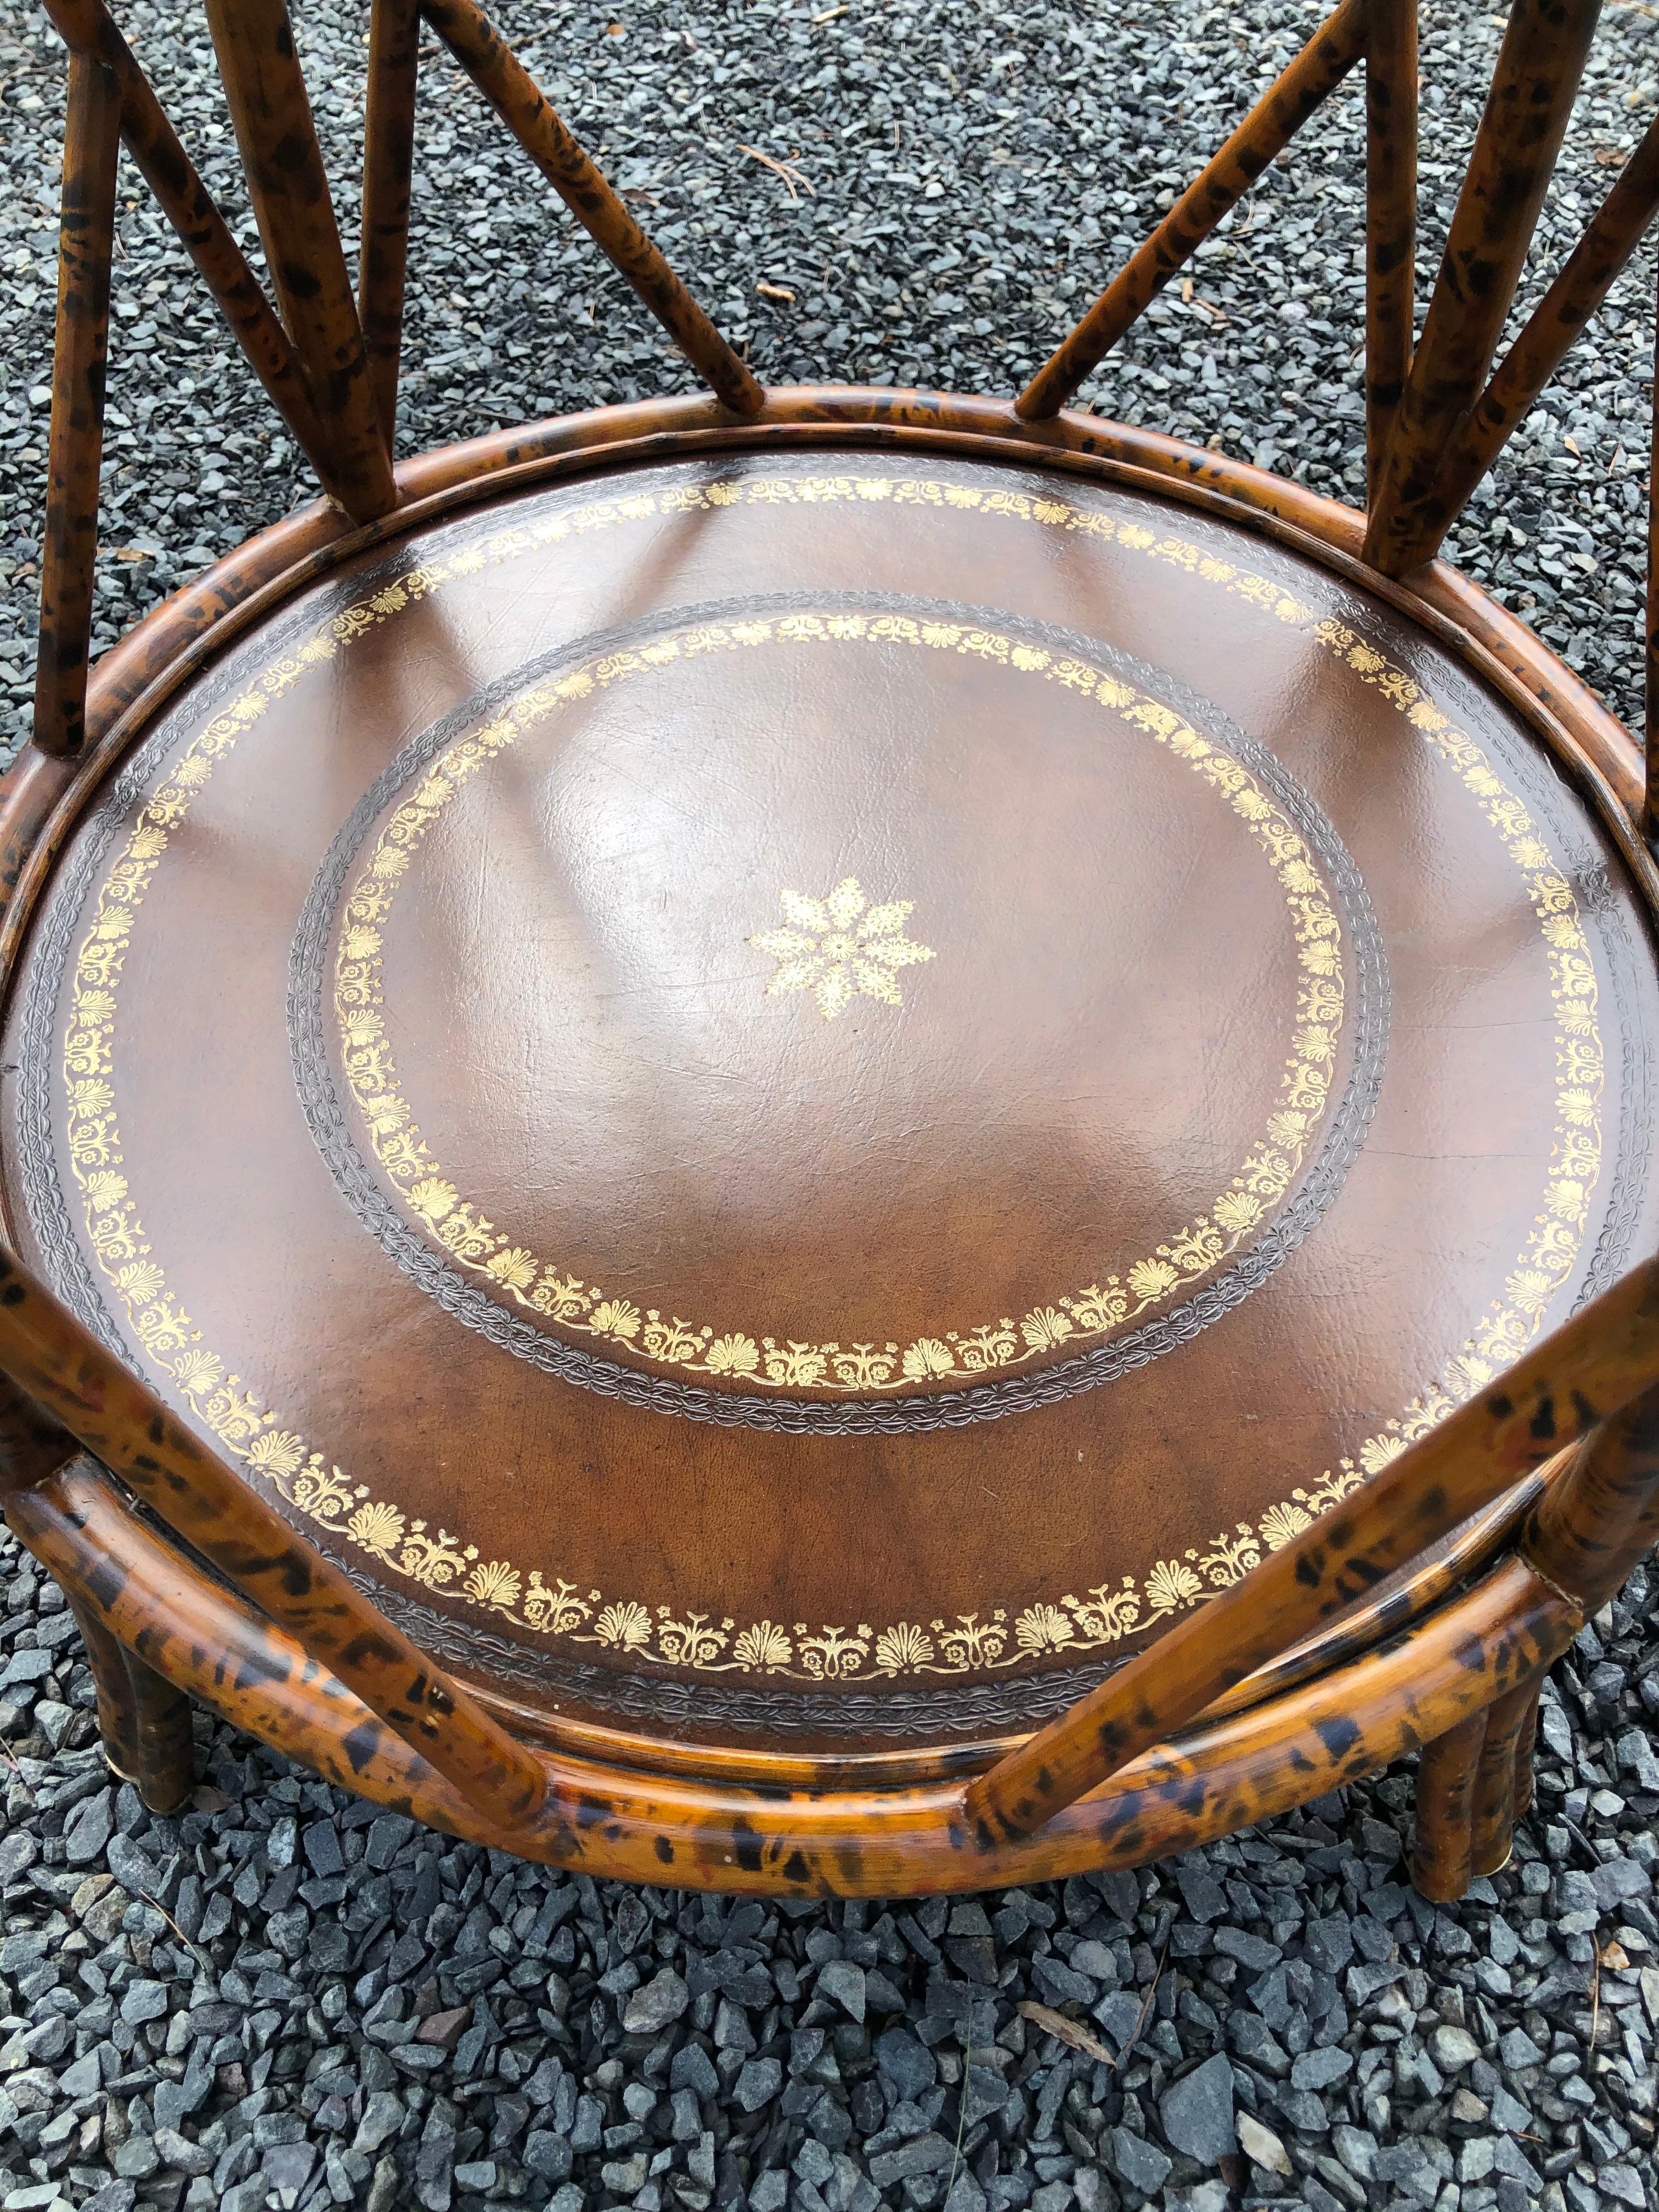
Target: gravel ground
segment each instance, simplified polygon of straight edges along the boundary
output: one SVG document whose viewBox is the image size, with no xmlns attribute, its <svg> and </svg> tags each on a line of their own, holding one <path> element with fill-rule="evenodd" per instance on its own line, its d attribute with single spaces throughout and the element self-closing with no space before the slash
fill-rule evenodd
<svg viewBox="0 0 1659 2212">
<path fill-rule="evenodd" d="M 1406 1884 L 1410 1778 L 1398 1773 L 1174 1864 L 949 1905 L 766 1905 L 604 1887 L 441 1839 L 322 1787 L 200 1717 L 201 1790 L 182 1817 L 153 1820 L 98 1757 L 89 1678 L 59 1592 L 1 1540 L 0 2212 L 47 2207 L 526 2207 L 928 2209 L 1307 2206 L 1656 2212 L 1659 1574 L 1641 1573 L 1578 1640 L 1544 1707 L 1539 1797 L 1509 1867 L 1453 1911 L 1427 1907 Z M 1006 388 L 1022 377 L 1318 13 L 1299 0 L 1097 0 L 1093 6 L 781 6 L 690 4 L 508 15 L 552 93 L 763 374 Z M 1361 477 L 1359 182 L 1351 98 L 1316 125 L 1108 367 L 1097 403 L 1355 496 Z M 684 372 L 443 64 L 428 73 L 404 434 L 411 447 L 589 403 L 686 386 Z M 133 178 L 124 190 L 97 643 L 312 489 Z M 1638 712 L 1642 497 L 1654 270 L 1650 254 L 1621 285 L 1454 550 L 1627 715 Z M 0 18 L 0 248 L 12 282 L 0 377 L 0 741 L 27 731 L 63 69 L 49 33 L 14 4 Z M 1532 295 L 1659 102 L 1659 8 L 1612 0 L 1567 164 L 1545 216 Z M 1498 32 L 1498 19 L 1443 0 L 1425 9 L 1427 269 Z M 121 15 L 221 197 L 240 206 L 196 17 L 186 43 L 137 5 Z M 301 25 L 325 138 L 343 179 L 360 94 L 362 15 L 316 4 Z"/>
</svg>

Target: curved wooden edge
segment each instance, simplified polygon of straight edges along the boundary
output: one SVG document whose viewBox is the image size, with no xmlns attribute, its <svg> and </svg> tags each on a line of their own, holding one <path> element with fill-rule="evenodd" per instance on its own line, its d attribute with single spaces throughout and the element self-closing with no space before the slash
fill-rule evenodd
<svg viewBox="0 0 1659 2212">
<path fill-rule="evenodd" d="M 1635 828 L 1644 792 L 1642 750 L 1621 722 L 1523 623 L 1443 562 L 1395 581 L 1363 565 L 1364 515 L 1293 482 L 1174 438 L 1073 411 L 1038 424 L 1020 421 L 1011 402 L 904 389 L 806 386 L 770 390 L 759 416 L 741 421 L 711 398 L 660 398 L 559 417 L 465 441 L 398 465 L 398 508 L 361 530 L 325 501 L 295 512 L 174 592 L 95 663 L 88 685 L 86 747 L 79 761 L 48 760 L 27 745 L 0 778 L 0 971 L 9 971 L 33 899 L 80 809 L 129 744 L 180 685 L 252 622 L 345 560 L 471 505 L 550 481 L 698 454 L 794 447 L 928 450 L 1054 469 L 1188 504 L 1284 543 L 1414 619 L 1527 718 L 1607 823 L 1650 908 L 1659 910 L 1659 871 Z"/>
<path fill-rule="evenodd" d="M 1437 1737 L 1535 1677 L 1578 1633 L 1583 1616 L 1522 1562 L 1510 1557 L 1450 1603 L 1354 1667 L 1143 1755 L 1031 1839 L 988 1848 L 967 1827 L 959 1788 L 939 1784 L 902 1790 L 745 1788 L 624 1771 L 589 1760 L 546 1755 L 544 1814 L 510 1828 L 486 1818 L 295 1643 L 147 1529 L 105 1483 L 77 1482 L 70 1511 L 40 1489 L 18 1494 L 7 1506 L 10 1525 L 43 1565 L 147 1666 L 325 1779 L 454 1835 L 596 1876 L 710 1890 L 810 1895 L 902 1896 L 1046 1881 L 1184 1851 L 1358 1779 Z"/>
</svg>

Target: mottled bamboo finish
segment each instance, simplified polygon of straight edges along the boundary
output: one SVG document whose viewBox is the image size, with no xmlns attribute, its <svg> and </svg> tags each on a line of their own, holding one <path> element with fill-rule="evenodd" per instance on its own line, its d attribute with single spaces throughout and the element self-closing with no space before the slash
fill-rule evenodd
<svg viewBox="0 0 1659 2212">
<path fill-rule="evenodd" d="M 50 755 L 76 754 L 84 741 L 106 368 L 116 171 L 119 148 L 119 94 L 112 74 L 96 59 L 76 53 L 70 56 L 60 220 L 58 279 L 33 732 L 35 744 Z"/>
<path fill-rule="evenodd" d="M 1131 1758 L 1201 1712 L 1223 1690 L 1337 1611 L 1653 1383 L 1659 1372 L 1659 1261 L 1649 1261 L 1516 1363 L 1492 1388 L 1446 1419 L 1348 1498 L 1261 1564 L 1239 1585 L 1191 1614 L 969 1787 L 969 1817 L 994 1836 L 1029 1835 Z"/>
<path fill-rule="evenodd" d="M 281 310 L 321 421 L 331 464 L 330 489 L 353 520 L 364 523 L 390 511 L 398 498 L 369 377 L 368 362 L 321 155 L 284 0 L 206 0 L 206 11 L 267 261 Z"/>
<path fill-rule="evenodd" d="M 80 1447 L 62 1425 L 0 1373 L 0 1498 L 43 1480 L 77 1455 Z"/>
<path fill-rule="evenodd" d="M 761 387 L 559 118 L 493 24 L 471 0 L 422 0 L 422 13 L 586 229 L 723 403 L 739 414 L 754 414 L 763 404 Z"/>
<path fill-rule="evenodd" d="M 592 1875 L 668 1885 L 765 1894 L 897 1896 L 1059 1879 L 1089 1869 L 1139 1864 L 1281 1813 L 1407 1753 L 1466 1721 L 1549 1663 L 1572 1638 L 1579 1617 L 1517 1559 L 1506 1560 L 1440 1611 L 1359 1661 L 1252 1711 L 1210 1723 L 1138 1759 L 1097 1794 L 1066 1809 L 1038 1838 L 991 1846 L 964 1823 L 960 1784 L 945 1778 L 901 1788 L 864 1787 L 836 1777 L 757 1787 L 565 1755 L 544 1755 L 546 1792 L 538 1814 L 512 1825 L 491 1819 L 276 1627 L 135 1522 L 105 1478 L 82 1463 L 10 1502 L 7 1517 L 36 1556 L 67 1588 L 88 1592 L 112 1635 L 213 1709 L 336 1783 L 447 1832 Z"/>
<path fill-rule="evenodd" d="M 71 52 L 94 56 L 112 70 L 120 88 L 122 141 L 206 283 L 259 381 L 327 489 L 329 477 L 323 431 L 289 341 L 208 191 L 193 167 L 131 50 L 100 0 L 42 0 L 48 15 Z"/>
<path fill-rule="evenodd" d="M 536 1760 L 428 1660 L 235 1473 L 193 1436 L 143 1382 L 124 1367 L 14 1258 L 0 1255 L 0 1363 L 17 1388 L 27 1393 L 268 1615 L 290 1631 L 313 1659 L 333 1669 L 362 1702 L 419 1747 L 432 1766 L 505 1824 L 525 1819 L 539 1802 L 543 1778 Z M 13 1503 L 36 1494 L 27 1489 L 14 1493 Z"/>
<path fill-rule="evenodd" d="M 1486 1715 L 1478 1711 L 1424 1746 L 1419 1759 L 1416 1802 L 1416 1833 L 1411 1867 L 1413 1883 L 1424 1897 L 1437 1902 L 1454 1902 L 1466 1893 L 1472 1872 L 1472 1809 L 1477 1771 L 1486 1734 Z"/>
<path fill-rule="evenodd" d="M 1431 484 L 1411 512 L 1401 517 L 1397 556 L 1407 568 L 1434 556 L 1451 526 L 1629 261 L 1659 208 L 1659 121 L 1650 126 L 1589 225 L 1493 374 L 1475 408 L 1459 428 Z"/>
<path fill-rule="evenodd" d="M 1535 1685 L 1522 1684 L 1493 1704 L 1487 1713 L 1470 1808 L 1470 1869 L 1473 1875 L 1489 1875 L 1502 1868 L 1510 1856 L 1514 1825 L 1519 1811 L 1516 1796 L 1517 1756 L 1522 1729 L 1536 1718 L 1537 1691 Z"/>
<path fill-rule="evenodd" d="M 1100 362 L 1361 58 L 1365 49 L 1370 0 L 1346 0 L 1321 27 L 1038 372 L 1015 402 L 1018 416 L 1028 422 L 1044 421 L 1058 414 Z"/>
<path fill-rule="evenodd" d="M 358 301 L 377 413 L 388 456 L 395 451 L 395 423 L 405 290 L 420 27 L 419 0 L 373 0 L 368 76 Z"/>
<path fill-rule="evenodd" d="M 1601 0 L 1514 0 L 1493 79 L 1418 346 L 1377 478 L 1365 541 L 1365 559 L 1385 574 L 1397 576 L 1413 563 L 1412 515 L 1434 488 L 1449 446 L 1486 379 L 1555 165 L 1600 10 Z"/>
<path fill-rule="evenodd" d="M 145 1665 L 110 1632 L 98 1607 L 82 1595 L 70 1594 L 69 1601 L 82 1635 L 94 1685 L 100 1735 L 107 1764 L 115 1774 L 133 1784 L 149 1810 L 160 1814 L 175 1812 L 188 1796 L 193 1784 L 192 1702 L 188 1694 Z"/>
<path fill-rule="evenodd" d="M 1368 483 L 1375 487 L 1412 359 L 1414 334 L 1418 122 L 1418 0 L 1370 0 L 1366 27 L 1366 287 L 1365 367 Z"/>
<path fill-rule="evenodd" d="M 1541 1574 L 1577 1603 L 1587 1618 L 1617 1592 L 1632 1566 L 1659 1538 L 1659 1389 L 1650 1389 L 1627 1404 L 1580 1449 L 1565 1474 L 1541 1498 L 1522 1535 L 1521 1553 Z"/>
</svg>

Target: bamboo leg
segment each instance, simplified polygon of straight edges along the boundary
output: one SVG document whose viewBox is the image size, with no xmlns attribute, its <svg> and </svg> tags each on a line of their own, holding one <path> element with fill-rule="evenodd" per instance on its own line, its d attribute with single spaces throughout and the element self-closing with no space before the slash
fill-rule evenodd
<svg viewBox="0 0 1659 2212">
<path fill-rule="evenodd" d="M 1421 1747 L 1416 1795 L 1416 1836 L 1412 1863 L 1412 1880 L 1421 1895 L 1437 1903 L 1455 1902 L 1466 1893 L 1472 1874 L 1472 1807 L 1476 1772 L 1486 1729 L 1486 1713 L 1477 1713 Z"/>
<path fill-rule="evenodd" d="M 1521 1808 L 1516 1797 L 1517 1754 L 1523 1729 L 1535 1719 L 1538 1694 L 1536 1685 L 1524 1685 L 1495 1701 L 1487 1712 L 1485 1738 L 1475 1778 L 1471 1820 L 1473 1873 L 1484 1875 L 1498 1871 L 1510 1857 L 1514 1823 Z"/>
<path fill-rule="evenodd" d="M 33 735 L 37 746 L 52 755 L 74 754 L 84 741 L 84 718 L 95 563 L 120 102 L 114 78 L 98 61 L 76 53 L 70 57 L 63 176 L 58 301 Z"/>
<path fill-rule="evenodd" d="M 263 386 L 327 489 L 331 489 L 331 468 L 321 427 L 291 346 L 264 293 L 101 0 L 43 0 L 55 27 L 71 51 L 95 57 L 113 72 L 121 91 L 121 138 L 194 263 Z"/>
<path fill-rule="evenodd" d="M 106 1761 L 115 1774 L 133 1783 L 148 1809 L 154 1813 L 170 1813 L 185 1801 L 194 1785 L 191 1705 L 190 1698 L 148 1667 L 112 1635 L 90 1605 L 73 1594 L 66 1594 L 82 1636 L 96 1692 L 98 1723 Z"/>
<path fill-rule="evenodd" d="M 386 514 L 397 505 L 397 493 L 374 402 L 362 329 L 284 0 L 206 0 L 209 23 L 277 300 L 330 443 L 337 498 L 355 521 L 366 522 Z"/>
<path fill-rule="evenodd" d="M 1325 22 L 1035 376 L 1016 402 L 1016 412 L 1024 421 L 1046 421 L 1060 411 L 1093 369 L 1359 59 L 1364 50 L 1369 0 L 1346 0 Z"/>
<path fill-rule="evenodd" d="M 1520 276 L 1569 118 L 1601 0 L 1515 0 L 1418 348 L 1378 476 L 1363 556 L 1387 574 L 1400 575 L 1410 563 L 1420 503 L 1433 494 L 1449 443 L 1481 391 Z"/>
<path fill-rule="evenodd" d="M 1418 0 L 1372 0 L 1367 30 L 1366 387 L 1368 484 L 1374 489 L 1411 362 L 1414 333 L 1418 118 Z"/>
<path fill-rule="evenodd" d="M 359 307 L 379 420 L 388 455 L 394 450 L 396 407 L 405 287 L 420 21 L 418 0 L 374 0 L 370 31 L 360 261 Z"/>
</svg>

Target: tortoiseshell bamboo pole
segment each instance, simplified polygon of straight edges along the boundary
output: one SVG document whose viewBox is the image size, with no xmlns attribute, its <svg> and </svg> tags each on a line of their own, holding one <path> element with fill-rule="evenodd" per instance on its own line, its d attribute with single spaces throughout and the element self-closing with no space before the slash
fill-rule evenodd
<svg viewBox="0 0 1659 2212">
<path fill-rule="evenodd" d="M 285 0 L 206 0 L 206 11 L 267 261 L 282 313 L 322 422 L 332 463 L 333 495 L 356 522 L 370 521 L 394 508 L 398 497 L 369 377 L 368 363 Z"/>
<path fill-rule="evenodd" d="M 122 1778 L 137 1783 L 137 1714 L 133 1680 L 125 1665 L 125 1649 L 106 1626 L 97 1610 L 74 1593 L 65 1593 L 80 1632 L 94 1685 L 97 1721 L 106 1762 Z"/>
<path fill-rule="evenodd" d="M 113 76 L 96 59 L 70 55 L 61 201 L 58 296 L 33 731 L 34 743 L 50 755 L 73 755 L 82 746 L 97 537 L 117 167 L 119 148 L 119 95 Z"/>
<path fill-rule="evenodd" d="M 66 1593 L 86 1650 L 96 1696 L 98 1723 L 106 1763 L 120 1778 L 132 1782 L 149 1810 L 164 1814 L 176 1810 L 188 1796 L 193 1782 L 193 1739 L 191 1698 L 137 1659 L 111 1633 L 95 1608 L 74 1593 Z"/>
<path fill-rule="evenodd" d="M 1486 1714 L 1478 1712 L 1423 1746 L 1419 1757 L 1416 1793 L 1416 1832 L 1411 1869 L 1413 1883 L 1424 1897 L 1436 1902 L 1455 1902 L 1467 1893 L 1472 1869 L 1472 1805 L 1477 1768 L 1486 1733 Z"/>
<path fill-rule="evenodd" d="M 101 0 L 43 0 L 48 15 L 70 52 L 94 56 L 112 71 L 121 89 L 121 139 L 206 283 L 260 382 L 327 490 L 332 492 L 331 469 L 320 423 L 289 338 L 168 121 L 140 67 Z"/>
<path fill-rule="evenodd" d="M 1455 436 L 1431 487 L 1409 514 L 1402 514 L 1396 542 L 1399 556 L 1407 568 L 1433 557 L 1450 527 L 1628 262 L 1659 208 L 1659 121 L 1647 131 L 1583 234 L 1493 374 L 1474 410 Z"/>
<path fill-rule="evenodd" d="M 1367 25 L 1366 66 L 1366 302 L 1365 367 L 1368 485 L 1374 487 L 1410 365 L 1414 336 L 1418 118 L 1418 0 L 1371 0 Z"/>
<path fill-rule="evenodd" d="M 574 1747 L 548 1751 L 545 1810 L 514 1829 L 470 1801 L 283 1632 L 130 1514 L 107 1478 L 84 1459 L 7 1505 L 11 1527 L 65 1589 L 80 1592 L 123 1644 L 228 1720 L 337 1784 L 452 1832 L 529 1857 L 632 1881 L 766 1894 L 904 1896 L 1054 1881 L 1108 1866 L 1141 1865 L 1275 1815 L 1415 1751 L 1547 1666 L 1573 1639 L 1579 1613 L 1511 1558 L 1400 1636 L 1250 1712 L 1200 1729 L 1146 1757 L 1031 1840 L 989 1850 L 962 1826 L 960 1789 L 943 1776 L 896 1789 L 797 1758 L 788 1779 L 733 1781 L 685 1756 L 672 1772 L 614 1765 Z"/>
<path fill-rule="evenodd" d="M 1541 1575 L 1579 1604 L 1587 1618 L 1617 1592 L 1633 1563 L 1659 1536 L 1659 1389 L 1652 1389 L 1627 1404 L 1579 1449 L 1569 1468 L 1542 1496 L 1521 1538 L 1520 1553 Z"/>
<path fill-rule="evenodd" d="M 359 284 L 360 313 L 379 420 L 389 456 L 395 449 L 395 422 L 405 288 L 420 21 L 418 0 L 373 0 L 368 76 Z"/>
<path fill-rule="evenodd" d="M 1364 53 L 1370 0 L 1343 0 L 1091 307 L 1019 395 L 1015 410 L 1024 422 L 1044 421 L 1060 412 L 1094 368 Z"/>
<path fill-rule="evenodd" d="M 1494 1385 L 1440 1423 L 1369 1481 L 1250 1572 L 1241 1584 L 1184 1617 L 1159 1640 L 970 1784 L 966 1816 L 988 1840 L 1034 1834 L 1057 1812 L 1206 1709 L 1214 1698 L 1385 1577 L 1526 1474 L 1577 1439 L 1659 1378 L 1659 1260 L 1649 1260 L 1514 1364 Z M 1575 1588 L 1547 1565 L 1548 1546 L 1533 1557 L 1554 1587 Z M 1654 1465 L 1659 1470 L 1659 1421 L 1656 1422 Z M 1550 1514 L 1558 1481 L 1539 1513 Z"/>
<path fill-rule="evenodd" d="M 1446 452 L 1487 377 L 1557 159 L 1597 19 L 1601 0 L 1515 0 L 1418 347 L 1378 475 L 1364 544 L 1364 559 L 1387 574 L 1400 575 L 1411 562 L 1410 515 L 1435 487 Z"/>
<path fill-rule="evenodd" d="M 492 1808 L 507 1829 L 534 1814 L 546 1791 L 539 1761 L 391 1625 L 242 1478 L 191 1433 L 148 1385 L 118 1363 L 12 1255 L 0 1255 L 0 1362 L 17 1389 L 33 1398 L 271 1620 L 285 1627 L 307 1650 L 481 1808 Z M 53 1492 L 64 1479 L 61 1470 L 13 1495 Z"/>
<path fill-rule="evenodd" d="M 0 1374 L 0 1494 L 31 1486 L 43 1480 L 79 1454 L 80 1446 L 62 1425 Z"/>
<path fill-rule="evenodd" d="M 493 24 L 471 0 L 422 0 L 422 14 L 589 234 L 722 402 L 738 414 L 754 414 L 763 404 L 763 390 L 574 138 Z"/>
<path fill-rule="evenodd" d="M 1516 1814 L 1516 1765 L 1522 1730 L 1536 1714 L 1538 1685 L 1523 1683 L 1496 1701 L 1486 1714 L 1485 1736 L 1475 1775 L 1471 1811 L 1471 1873 L 1483 1876 L 1498 1871 L 1509 1859 Z"/>
</svg>

